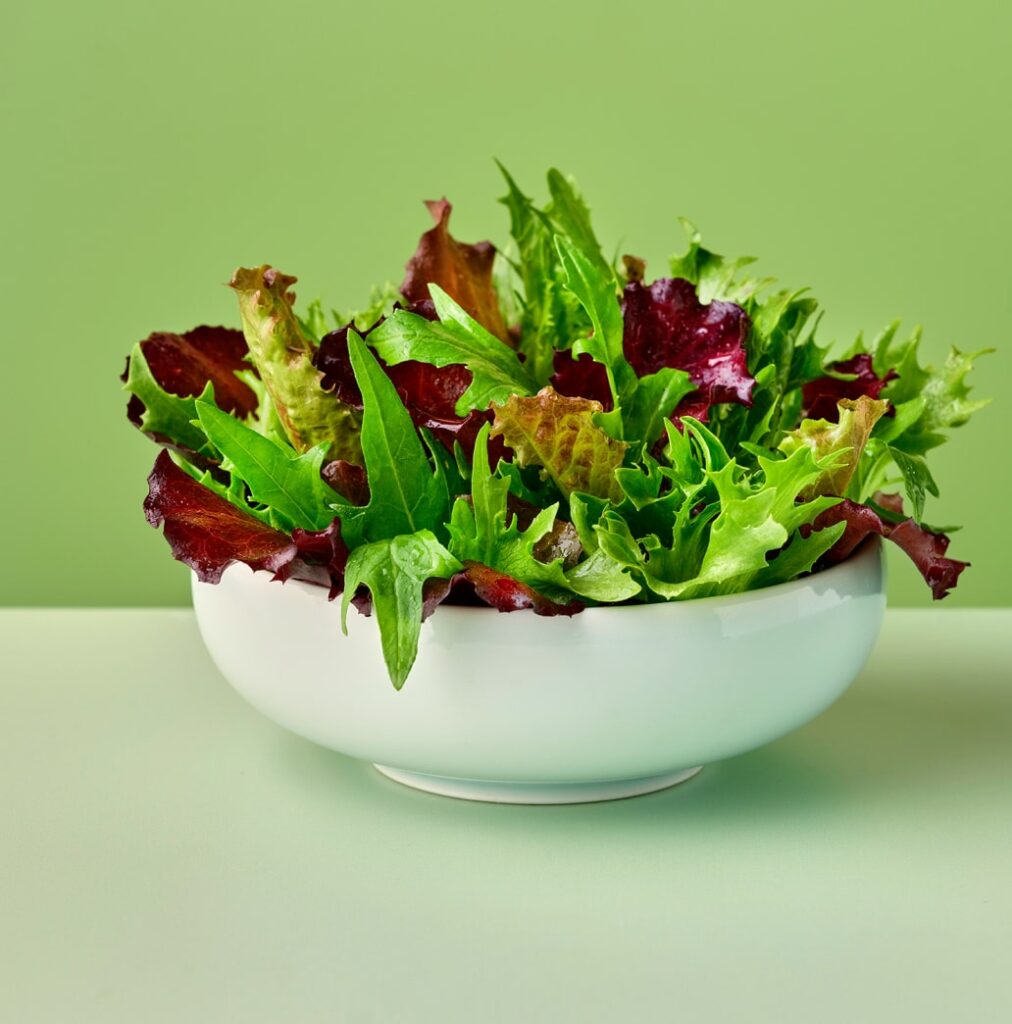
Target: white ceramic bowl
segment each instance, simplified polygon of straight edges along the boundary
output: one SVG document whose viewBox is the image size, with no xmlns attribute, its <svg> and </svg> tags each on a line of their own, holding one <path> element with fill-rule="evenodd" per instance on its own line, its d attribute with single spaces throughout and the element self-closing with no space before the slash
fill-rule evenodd
<svg viewBox="0 0 1012 1024">
<path fill-rule="evenodd" d="M 802 580 L 744 594 L 665 604 L 591 608 L 571 618 L 543 618 L 526 611 L 504 614 L 485 608 L 442 605 L 422 627 L 419 657 L 402 691 L 394 691 L 385 671 L 375 619 L 349 611 L 349 636 L 340 633 L 340 601 L 328 602 L 325 589 L 297 582 L 273 583 L 269 574 L 233 565 L 217 586 L 193 582 L 193 599 L 200 630 L 213 660 L 231 685 L 262 713 L 293 732 L 352 757 L 368 760 L 396 781 L 446 795 L 507 802 L 544 803 L 599 800 L 653 791 L 693 776 L 702 764 L 756 748 L 802 725 L 830 705 L 857 675 L 876 641 L 885 605 L 883 560 L 879 543 L 874 540 L 841 565 Z"/>
</svg>

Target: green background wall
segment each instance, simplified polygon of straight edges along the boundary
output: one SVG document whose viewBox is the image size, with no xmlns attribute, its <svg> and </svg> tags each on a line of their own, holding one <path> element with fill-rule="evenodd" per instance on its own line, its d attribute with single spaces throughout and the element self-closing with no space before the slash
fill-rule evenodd
<svg viewBox="0 0 1012 1024">
<path fill-rule="evenodd" d="M 999 347 L 977 373 L 978 391 L 998 399 L 932 460 L 944 494 L 929 518 L 966 524 L 951 552 L 974 562 L 952 604 L 1008 604 L 1010 593 L 1008 436 L 1012 430 L 1009 270 L 1010 43 L 1012 7 L 997 3 L 734 3 L 359 3 L 113 3 L 22 5 L 7 10 L 0 28 L 0 228 L 4 313 L 0 603 L 11 604 L 166 604 L 187 602 L 187 575 L 139 512 L 154 448 L 126 424 L 116 378 L 130 344 L 150 331 L 237 320 L 226 281 L 234 265 L 269 261 L 300 277 L 301 294 L 344 306 L 362 303 L 372 282 L 397 279 L 427 218 L 419 200 L 445 193 L 454 201 L 457 236 L 503 238 L 506 224 L 494 154 L 539 196 L 543 170 L 553 163 L 575 174 L 592 204 L 602 238 L 648 257 L 654 268 L 683 241 L 675 215 L 691 216 L 718 251 L 760 254 L 765 271 L 812 288 L 828 307 L 825 333 L 847 341 L 860 326 L 873 332 L 893 317 L 924 323 L 929 354 L 941 358 L 948 344 Z M 894 603 L 925 604 L 926 591 L 910 567 L 895 559 L 890 586 Z"/>
</svg>

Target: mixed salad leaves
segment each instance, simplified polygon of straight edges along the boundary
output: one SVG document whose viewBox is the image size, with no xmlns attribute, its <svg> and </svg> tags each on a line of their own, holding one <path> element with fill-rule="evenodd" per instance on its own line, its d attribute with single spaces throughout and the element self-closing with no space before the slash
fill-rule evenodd
<svg viewBox="0 0 1012 1024">
<path fill-rule="evenodd" d="M 422 621 L 442 602 L 483 603 L 501 611 L 528 609 L 539 615 L 572 615 L 591 605 L 688 599 L 738 592 L 788 581 L 845 560 L 869 535 L 880 535 L 906 551 L 938 599 L 954 587 L 967 564 L 947 557 L 948 531 L 924 523 L 926 499 L 939 491 L 924 456 L 985 402 L 970 399 L 966 379 L 976 356 L 953 349 L 938 371 L 919 362 L 919 331 L 904 337 L 893 323 L 869 346 L 862 339 L 833 357 L 817 340 L 818 305 L 810 295 L 751 275 L 749 258 L 727 259 L 706 249 L 690 225 L 688 248 L 649 284 L 644 262 L 630 255 L 613 264 L 597 240 L 586 204 L 569 178 L 550 170 L 547 204 L 537 206 L 504 170 L 511 239 L 505 248 L 459 242 L 450 234 L 448 201 L 428 203 L 435 225 L 421 237 L 401 285 L 378 290 L 363 312 L 328 315 L 318 301 L 297 313 L 292 278 L 269 266 L 238 269 L 232 277 L 243 329 L 201 326 L 184 334 L 156 332 L 134 346 L 124 374 L 129 419 L 164 448 L 155 462 L 144 507 L 149 523 L 161 526 L 175 556 L 212 584 L 232 562 L 330 588 L 330 596 L 376 617 L 391 680 L 400 689 L 415 660 Z"/>
</svg>

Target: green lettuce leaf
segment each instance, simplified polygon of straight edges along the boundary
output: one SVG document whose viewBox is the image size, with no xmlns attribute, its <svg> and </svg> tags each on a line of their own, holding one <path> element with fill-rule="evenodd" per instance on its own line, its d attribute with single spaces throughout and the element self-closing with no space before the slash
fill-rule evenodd
<svg viewBox="0 0 1012 1024">
<path fill-rule="evenodd" d="M 512 394 L 532 394 L 535 384 L 514 351 L 485 329 L 439 287 L 433 284 L 429 289 L 440 321 L 431 321 L 405 310 L 397 310 L 369 335 L 370 344 L 387 365 L 396 365 L 407 360 L 426 362 L 438 367 L 462 364 L 472 373 L 472 381 L 456 404 L 456 414 L 462 416 L 475 409 L 484 410 L 493 402 L 503 402 Z"/>
<path fill-rule="evenodd" d="M 557 504 L 541 510 L 523 531 L 507 506 L 509 480 L 491 472 L 488 459 L 489 426 L 485 425 L 477 435 L 472 470 L 470 498 L 458 498 L 454 505 L 449 526 L 451 552 L 462 561 L 478 562 L 523 582 L 560 604 L 571 600 L 573 594 L 597 601 L 623 600 L 638 593 L 640 588 L 628 575 L 624 567 L 603 556 L 576 566 L 567 572 L 562 557 L 544 563 L 535 553 L 540 543 L 552 533 L 558 510 Z"/>
<path fill-rule="evenodd" d="M 632 577 L 627 567 L 609 556 L 606 552 L 598 549 L 587 558 L 566 572 L 566 585 L 569 590 L 582 597 L 601 603 L 617 603 L 633 599 L 641 593 L 642 588 Z"/>
<path fill-rule="evenodd" d="M 568 237 L 556 236 L 555 242 L 566 277 L 566 285 L 583 306 L 592 324 L 593 332 L 589 337 L 580 337 L 573 342 L 572 349 L 574 355 L 588 354 L 605 368 L 616 409 L 636 389 L 637 377 L 624 355 L 623 344 L 624 325 L 614 272 L 609 268 L 604 270 Z"/>
<path fill-rule="evenodd" d="M 546 213 L 558 233 L 565 235 L 602 277 L 614 277 L 613 269 L 603 255 L 600 244 L 591 224 L 589 208 L 577 190 L 575 182 L 553 167 L 546 176 L 551 200 Z"/>
<path fill-rule="evenodd" d="M 922 456 L 905 452 L 897 448 L 887 446 L 888 455 L 902 475 L 905 491 L 912 507 L 912 515 L 916 522 L 921 523 L 924 515 L 927 494 L 939 497 L 939 489 L 929 469 L 926 461 Z"/>
<path fill-rule="evenodd" d="M 778 553 L 765 568 L 759 571 L 754 578 L 752 585 L 756 589 L 791 581 L 803 574 L 811 571 L 816 562 L 831 549 L 847 528 L 847 521 L 841 521 L 823 529 L 815 530 L 804 536 L 796 532 L 785 549 Z"/>
<path fill-rule="evenodd" d="M 205 455 L 211 455 L 206 436 L 194 422 L 197 418 L 195 404 L 198 397 L 182 397 L 166 392 L 159 384 L 152 374 L 140 343 L 136 343 L 131 351 L 127 377 L 122 388 L 140 399 L 143 404 L 139 426 L 143 432 L 168 439 L 174 446 Z M 213 386 L 209 381 L 198 399 L 207 402 L 214 402 Z"/>
<path fill-rule="evenodd" d="M 969 397 L 971 388 L 965 380 L 979 357 L 995 350 L 987 348 L 965 354 L 953 346 L 940 370 L 920 364 L 919 357 L 921 332 L 918 328 L 908 337 L 897 341 L 898 324 L 893 323 L 876 339 L 873 363 L 876 372 L 883 374 L 892 368 L 898 376 L 882 390 L 880 397 L 893 403 L 898 412 L 906 403 L 920 403 L 910 407 L 910 412 L 917 411 L 916 419 L 909 413 L 901 431 L 895 427 L 884 438 L 894 448 L 912 455 L 921 455 L 947 441 L 947 431 L 966 424 L 972 414 L 989 404 L 989 400 L 974 400 Z"/>
<path fill-rule="evenodd" d="M 553 363 L 554 349 L 568 346 L 573 337 L 586 329 L 587 323 L 578 304 L 564 286 L 564 279 L 554 242 L 554 235 L 558 230 L 546 212 L 538 209 L 520 189 L 506 169 L 498 164 L 508 188 L 507 195 L 500 200 L 509 210 L 511 235 L 516 249 L 516 260 L 512 265 L 522 288 L 518 350 L 525 358 L 525 366 L 539 385 L 547 384 L 554 371 Z"/>
<path fill-rule="evenodd" d="M 704 496 L 706 484 L 700 467 L 698 479 L 681 478 L 676 470 L 660 464 L 649 456 L 645 456 L 640 465 L 622 468 L 616 471 L 616 478 L 623 496 L 619 503 L 599 504 L 596 509 L 591 508 L 593 499 L 585 495 L 575 496 L 570 508 L 574 523 L 596 521 L 608 507 L 625 519 L 636 538 L 655 536 L 660 544 L 670 546 L 675 542 L 676 534 L 684 527 L 690 512 Z M 576 508 L 576 501 L 583 507 Z"/>
<path fill-rule="evenodd" d="M 439 542 L 431 531 L 421 530 L 410 534 L 391 537 L 361 545 L 350 553 L 345 571 L 345 584 L 342 602 L 342 628 L 347 634 L 347 613 L 354 594 L 361 585 L 369 589 L 380 633 L 384 657 L 391 680 L 396 690 L 401 689 L 416 659 L 423 612 L 423 589 L 426 581 L 433 578 L 448 579 L 463 566 Z"/>
<path fill-rule="evenodd" d="M 687 371 L 666 367 L 654 373 L 639 378 L 637 385 L 622 411 L 624 440 L 641 442 L 647 449 L 664 434 L 666 422 L 684 397 L 696 389 Z"/>
<path fill-rule="evenodd" d="M 259 433 L 280 445 L 290 446 L 289 440 L 275 408 L 272 399 L 263 382 L 251 368 L 235 374 L 239 379 L 249 387 L 257 396 L 257 407 L 255 413 L 246 420 Z"/>
<path fill-rule="evenodd" d="M 348 350 L 363 402 L 361 442 L 371 497 L 367 505 L 358 506 L 338 501 L 330 506 L 340 512 L 344 541 L 351 549 L 366 541 L 379 541 L 424 530 L 442 531 L 449 504 L 448 472 L 445 465 L 431 463 L 416 429 L 393 384 L 355 330 L 348 330 Z"/>
<path fill-rule="evenodd" d="M 289 531 L 295 527 L 311 530 L 322 530 L 334 519 L 329 504 L 336 495 L 319 474 L 327 446 L 323 443 L 299 455 L 290 445 L 282 444 L 262 435 L 212 404 L 198 399 L 195 405 L 200 426 L 214 445 L 226 459 L 225 468 L 232 470 L 245 482 L 254 501 L 268 507 L 272 511 L 271 524 Z"/>
<path fill-rule="evenodd" d="M 701 303 L 708 304 L 715 300 L 735 302 L 742 305 L 772 279 L 754 279 L 742 274 L 743 269 L 755 262 L 755 257 L 726 258 L 703 247 L 700 233 L 692 223 L 682 217 L 681 223 L 688 237 L 689 247 L 683 255 L 671 257 L 669 264 L 671 277 L 684 279 L 695 285 Z"/>
<path fill-rule="evenodd" d="M 682 421 L 699 450 L 704 466 L 705 489 L 687 493 L 677 512 L 670 546 L 655 535 L 637 539 L 624 518 L 607 510 L 596 527 L 600 547 L 618 561 L 635 569 L 651 591 L 666 600 L 702 597 L 741 591 L 753 586 L 768 567 L 768 556 L 784 547 L 799 528 L 809 523 L 840 499 L 821 496 L 805 502 L 800 498 L 832 465 L 832 458 L 818 461 L 806 444 L 784 459 L 758 458 L 759 473 L 752 476 L 730 458 L 715 435 L 689 416 Z M 714 493 L 717 501 L 700 500 L 708 490 Z"/>
</svg>

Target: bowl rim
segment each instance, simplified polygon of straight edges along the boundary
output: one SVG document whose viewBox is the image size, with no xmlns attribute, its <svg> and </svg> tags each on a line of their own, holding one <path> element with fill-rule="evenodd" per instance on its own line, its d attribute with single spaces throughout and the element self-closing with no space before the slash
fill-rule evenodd
<svg viewBox="0 0 1012 1024">
<path fill-rule="evenodd" d="M 826 569 L 785 582 L 755 589 L 728 594 L 678 600 L 616 604 L 587 605 L 581 610 L 580 615 L 596 617 L 603 613 L 630 613 L 637 610 L 664 608 L 728 607 L 771 600 L 788 595 L 814 585 L 829 586 L 839 577 L 871 568 L 872 563 L 878 563 L 882 552 L 881 537 L 872 535 L 861 542 L 846 559 Z M 441 609 L 452 609 L 455 614 L 469 615 L 473 614 L 484 615 L 488 613 L 504 614 L 491 606 L 452 604 L 441 604 L 433 614 L 439 614 Z M 297 579 L 277 580 L 287 588 L 295 585 L 296 589 L 323 596 L 330 602 L 326 587 Z M 269 571 L 251 571 L 250 578 L 271 576 Z M 191 577 L 194 585 L 199 582 L 194 572 Z M 331 603 L 338 604 L 339 594 Z"/>
</svg>

